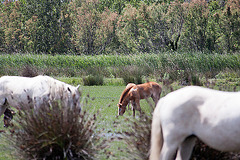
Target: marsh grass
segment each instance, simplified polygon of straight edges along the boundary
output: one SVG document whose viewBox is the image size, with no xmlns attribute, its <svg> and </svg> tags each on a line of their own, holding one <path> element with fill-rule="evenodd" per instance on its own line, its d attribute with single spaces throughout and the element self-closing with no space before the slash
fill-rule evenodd
<svg viewBox="0 0 240 160">
<path fill-rule="evenodd" d="M 186 53 L 165 52 L 156 54 L 151 53 L 147 54 L 123 55 L 103 55 L 89 56 L 83 55 L 79 56 L 75 55 L 45 55 L 23 54 L 16 54 L 12 55 L 4 54 L 0 55 L 0 75 L 21 75 L 21 71 L 18 70 L 28 65 L 39 73 L 51 76 L 55 76 L 76 77 L 100 74 L 101 76 L 109 78 L 123 78 L 125 72 L 135 75 L 132 77 L 136 78 L 136 75 L 148 77 L 149 76 L 155 76 L 155 78 L 161 78 L 166 72 L 175 80 L 179 79 L 179 72 L 182 73 L 191 75 L 195 72 L 208 78 L 213 78 L 220 72 L 225 70 L 232 71 L 238 71 L 240 68 L 240 58 L 239 54 L 205 54 L 201 52 Z"/>
</svg>

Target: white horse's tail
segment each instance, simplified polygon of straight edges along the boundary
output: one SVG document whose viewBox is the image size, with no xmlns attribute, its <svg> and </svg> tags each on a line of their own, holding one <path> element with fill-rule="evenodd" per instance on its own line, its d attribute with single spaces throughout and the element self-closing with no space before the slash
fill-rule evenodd
<svg viewBox="0 0 240 160">
<path fill-rule="evenodd" d="M 152 125 L 151 136 L 151 141 L 150 156 L 150 160 L 159 160 L 162 147 L 163 143 L 163 142 L 162 128 L 159 114 L 160 116 L 159 110 L 161 106 L 162 108 L 162 103 L 163 99 L 161 99 L 158 103 L 157 107 L 156 107 L 154 112 L 153 115 Z"/>
</svg>

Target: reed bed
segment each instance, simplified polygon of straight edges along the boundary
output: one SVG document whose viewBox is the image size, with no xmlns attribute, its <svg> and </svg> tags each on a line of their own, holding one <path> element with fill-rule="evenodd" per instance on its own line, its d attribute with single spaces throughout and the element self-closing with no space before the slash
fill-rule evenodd
<svg viewBox="0 0 240 160">
<path fill-rule="evenodd" d="M 44 74 L 52 76 L 72 76 L 70 77 L 93 75 L 96 73 L 108 78 L 122 78 L 123 74 L 122 72 L 128 72 L 129 68 L 141 69 L 142 76 L 157 75 L 162 76 L 166 73 L 188 72 L 192 72 L 205 75 L 210 73 L 210 77 L 213 77 L 221 71 L 227 70 L 236 71 L 240 70 L 240 54 L 205 54 L 200 52 L 190 53 L 180 53 L 164 52 L 166 53 L 152 54 L 153 53 L 147 54 L 121 55 L 98 55 L 94 56 L 80 55 L 48 55 L 26 54 L 4 54 L 0 55 L 0 75 L 19 75 L 22 68 L 29 66 L 37 70 L 39 74 Z"/>
</svg>

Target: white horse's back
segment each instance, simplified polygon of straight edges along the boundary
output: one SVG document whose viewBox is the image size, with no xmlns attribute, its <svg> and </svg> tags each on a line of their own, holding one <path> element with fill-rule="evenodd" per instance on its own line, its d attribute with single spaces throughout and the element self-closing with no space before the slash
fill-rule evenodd
<svg viewBox="0 0 240 160">
<path fill-rule="evenodd" d="M 10 106 L 17 108 L 23 106 L 32 106 L 37 107 L 46 102 L 53 100 L 62 100 L 64 104 L 71 106 L 76 105 L 80 108 L 80 94 L 77 87 L 75 87 L 47 76 L 38 76 L 29 78 L 29 77 L 8 76 L 4 76 L 0 78 L 0 111 L 2 107 L 3 108 L 0 115 L 2 114 L 3 110 L 6 110 L 3 106 L 7 101 Z"/>
<path fill-rule="evenodd" d="M 180 89 L 169 94 L 160 100 L 154 112 L 153 116 L 152 129 L 152 159 L 159 158 L 160 153 L 156 151 L 153 147 L 158 145 L 153 140 L 155 135 L 160 133 L 157 133 L 156 124 L 160 127 L 161 125 L 163 136 L 162 134 L 160 140 L 163 144 L 161 151 L 161 158 L 164 159 L 172 158 L 175 152 L 179 149 L 178 159 L 180 159 L 186 155 L 184 148 L 190 142 L 186 143 L 187 137 L 195 136 L 213 148 L 223 151 L 240 151 L 240 127 L 236 127 L 240 125 L 240 93 L 218 91 L 199 87 L 190 86 Z M 189 155 L 185 156 L 189 158 Z"/>
<path fill-rule="evenodd" d="M 31 103 L 32 105 L 32 98 L 34 95 L 42 96 L 44 93 L 49 91 L 49 89 L 47 85 L 47 80 L 44 80 L 45 77 L 43 76 L 39 76 L 31 78 L 26 77 L 10 76 L 5 76 L 0 78 L 0 87 L 1 85 L 0 92 L 0 96 L 8 98 L 7 99 L 9 104 L 13 105 L 14 106 L 22 105 L 28 105 Z"/>
</svg>

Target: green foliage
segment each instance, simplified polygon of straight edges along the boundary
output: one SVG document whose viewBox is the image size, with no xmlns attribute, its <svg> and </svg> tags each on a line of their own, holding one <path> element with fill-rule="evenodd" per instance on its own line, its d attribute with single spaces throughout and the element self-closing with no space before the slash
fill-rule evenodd
<svg viewBox="0 0 240 160">
<path fill-rule="evenodd" d="M 168 9 L 168 11 L 166 14 L 166 20 L 168 27 L 167 33 L 169 41 L 168 44 L 172 50 L 177 50 L 178 46 L 178 42 L 182 33 L 184 21 L 186 20 L 186 14 L 187 10 L 185 7 L 185 3 L 181 3 L 180 1 L 174 1 L 176 2 L 172 2 Z"/>
<path fill-rule="evenodd" d="M 66 38 L 70 36 L 65 34 L 71 34 L 71 28 L 67 27 L 66 28 L 66 23 L 71 23 L 69 20 L 67 10 L 66 12 L 66 7 L 64 8 L 65 5 L 67 5 L 65 1 L 57 0 L 52 1 L 44 0 L 39 1 L 33 0 L 25 0 L 23 6 L 23 13 L 28 21 L 34 17 L 38 18 L 37 19 L 36 24 L 37 31 L 36 29 L 35 37 L 31 39 L 34 43 L 34 51 L 38 52 L 49 53 L 63 53 L 72 48 L 66 44 L 68 44 Z M 60 25 L 63 23 L 65 25 Z M 67 31 L 63 31 L 66 30 L 67 28 Z M 32 34 L 31 32 L 30 35 Z M 34 38 L 35 40 L 32 39 Z"/>
<path fill-rule="evenodd" d="M 111 10 L 106 9 L 103 11 L 99 11 L 98 9 L 101 5 L 99 1 L 91 1 L 85 0 L 87 1 L 74 1 L 70 3 L 70 7 L 73 12 L 72 14 L 72 18 L 75 23 L 73 25 L 74 32 L 75 36 L 73 38 L 73 42 L 76 46 L 77 51 L 81 53 L 83 53 L 89 55 L 99 54 L 100 53 L 105 52 L 107 46 L 111 43 L 114 38 L 115 35 L 114 24 L 116 20 L 118 15 L 116 13 L 109 11 Z M 76 7 L 78 3 L 82 3 L 80 7 Z"/>
<path fill-rule="evenodd" d="M 229 0 L 225 6 L 223 12 L 221 12 L 220 22 L 221 24 L 220 26 L 221 32 L 223 35 L 224 36 L 220 37 L 221 41 L 222 44 L 220 46 L 224 47 L 223 50 L 228 51 L 235 51 L 240 49 L 240 27 L 239 29 L 240 23 L 240 2 L 237 0 Z"/>
<path fill-rule="evenodd" d="M 187 9 L 187 13 L 184 25 L 185 32 L 184 33 L 184 39 L 186 47 L 189 47 L 189 49 L 193 49 L 203 51 L 205 47 L 206 40 L 207 34 L 208 13 L 208 9 L 207 2 L 202 0 L 196 0 L 191 3 L 187 4 L 185 4 L 188 10 Z"/>
<path fill-rule="evenodd" d="M 150 51 L 151 45 L 148 40 L 149 39 L 147 22 L 149 19 L 148 10 L 147 6 L 143 3 L 142 2 L 139 8 L 139 10 L 131 5 L 130 4 L 125 7 L 123 11 L 123 15 L 119 18 L 118 23 L 117 30 L 117 34 L 119 38 L 119 40 L 126 48 L 125 50 L 131 53 L 133 52 L 133 53 L 137 51 L 144 51 L 142 52 Z"/>
<path fill-rule="evenodd" d="M 240 17 L 239 19 L 240 5 L 238 0 L 227 0 L 224 4 L 219 1 L 215 0 L 207 2 L 203 0 L 193 0 L 189 2 L 167 0 L 136 0 L 124 1 L 116 0 L 112 1 L 94 0 L 95 1 L 85 0 L 67 1 L 55 0 L 51 1 L 45 0 L 38 1 L 34 0 L 30 0 L 10 1 L 8 0 L 0 4 L 0 51 L 11 53 L 20 52 L 25 53 L 29 52 L 57 54 L 71 53 L 92 55 L 101 54 L 118 53 L 122 54 L 144 52 L 155 52 L 165 50 L 183 50 L 219 52 L 238 52 L 240 48 L 239 32 Z"/>
<path fill-rule="evenodd" d="M 170 53 L 166 52 L 161 54 L 150 54 L 128 55 L 101 55 L 95 56 L 57 55 L 53 56 L 49 55 L 29 55 L 31 54 L 23 55 L 19 54 L 11 55 L 0 55 L 0 75 L 22 75 L 22 70 L 27 66 L 33 69 L 37 74 L 43 74 L 53 76 L 78 77 L 92 75 L 99 75 L 103 77 L 115 78 L 134 77 L 134 82 L 139 83 L 137 79 L 144 78 L 141 76 L 149 77 L 153 76 L 157 79 L 163 77 L 165 73 L 171 74 L 172 79 L 178 79 L 183 75 L 178 73 L 184 73 L 184 75 L 191 75 L 197 73 L 201 76 L 205 76 L 211 78 L 218 74 L 221 71 L 228 69 L 234 71 L 240 70 L 240 58 L 239 54 L 205 54 L 201 52 L 187 53 Z"/>
<path fill-rule="evenodd" d="M 90 75 L 83 77 L 83 82 L 85 86 L 101 85 L 103 85 L 103 76 L 99 75 Z"/>
<path fill-rule="evenodd" d="M 22 38 L 23 33 L 21 21 L 22 21 L 22 15 L 20 9 L 21 9 L 18 1 L 14 2 L 16 3 L 11 3 L 13 2 L 6 0 L 8 1 L 5 1 L 3 6 L 0 9 L 0 23 L 1 27 L 0 29 L 2 37 L 1 35 L 2 42 L 1 40 L 0 45 L 1 46 L 3 47 L 2 50 L 10 53 L 14 52 L 18 52 L 22 51 L 23 47 L 23 43 Z"/>
</svg>

